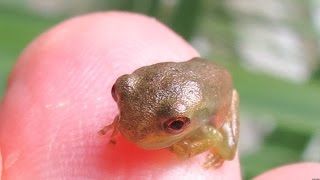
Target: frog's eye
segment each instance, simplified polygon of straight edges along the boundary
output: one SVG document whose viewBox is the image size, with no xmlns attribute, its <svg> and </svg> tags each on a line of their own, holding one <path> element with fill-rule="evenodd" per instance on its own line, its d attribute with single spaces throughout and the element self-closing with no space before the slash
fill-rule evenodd
<svg viewBox="0 0 320 180">
<path fill-rule="evenodd" d="M 117 101 L 116 90 L 115 83 L 112 87 L 111 92 L 112 96 L 115 101 Z"/>
<path fill-rule="evenodd" d="M 175 134 L 182 132 L 190 123 L 190 119 L 187 117 L 181 116 L 177 116 L 179 117 L 174 117 L 170 118 L 166 121 L 163 123 L 163 127 L 166 131 L 170 133 Z"/>
</svg>

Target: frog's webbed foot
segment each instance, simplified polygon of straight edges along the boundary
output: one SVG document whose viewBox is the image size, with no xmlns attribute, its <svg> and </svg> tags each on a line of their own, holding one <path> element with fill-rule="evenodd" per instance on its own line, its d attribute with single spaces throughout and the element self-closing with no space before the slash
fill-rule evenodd
<svg viewBox="0 0 320 180">
<path fill-rule="evenodd" d="M 109 143 L 112 144 L 116 144 L 116 136 L 118 133 L 119 132 L 118 127 L 118 122 L 119 116 L 117 115 L 114 120 L 112 124 L 105 126 L 100 130 L 98 132 L 99 135 L 104 135 L 108 132 L 112 130 L 112 132 Z"/>
<path fill-rule="evenodd" d="M 212 168 L 217 168 L 221 167 L 224 162 L 224 158 L 223 158 L 219 155 L 218 154 L 210 153 L 209 155 L 208 153 L 207 159 L 203 165 L 205 168 L 209 168 L 214 167 Z"/>
</svg>

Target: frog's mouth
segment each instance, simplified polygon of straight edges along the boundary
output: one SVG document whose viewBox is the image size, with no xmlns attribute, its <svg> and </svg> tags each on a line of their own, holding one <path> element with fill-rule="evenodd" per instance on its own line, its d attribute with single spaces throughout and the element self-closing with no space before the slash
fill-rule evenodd
<svg viewBox="0 0 320 180">
<path fill-rule="evenodd" d="M 160 149 L 172 146 L 174 144 L 179 141 L 180 141 L 181 138 L 167 138 L 169 139 L 156 141 L 154 140 L 151 142 L 147 140 L 139 142 L 136 142 L 136 144 L 140 147 L 144 149 Z"/>
<path fill-rule="evenodd" d="M 137 141 L 134 143 L 137 145 L 141 148 L 146 149 L 160 149 L 169 147 L 178 142 L 182 140 L 191 136 L 199 130 L 199 128 L 196 128 L 196 129 L 189 131 L 184 132 L 180 134 L 174 135 L 170 135 L 166 134 L 156 135 L 154 134 L 144 138 L 143 140 Z"/>
<path fill-rule="evenodd" d="M 133 139 L 131 139 L 135 144 L 141 148 L 146 149 L 160 149 L 169 147 L 173 145 L 178 142 L 188 138 L 199 132 L 201 128 L 208 121 L 202 120 L 192 120 L 192 122 L 198 122 L 196 123 L 190 123 L 189 127 L 180 133 L 176 134 L 173 134 L 169 132 L 163 130 L 159 130 L 156 128 L 154 128 L 158 130 L 151 133 L 143 134 L 142 135 L 140 131 L 137 135 L 132 136 L 128 136 L 128 138 L 133 137 L 137 137 Z"/>
</svg>

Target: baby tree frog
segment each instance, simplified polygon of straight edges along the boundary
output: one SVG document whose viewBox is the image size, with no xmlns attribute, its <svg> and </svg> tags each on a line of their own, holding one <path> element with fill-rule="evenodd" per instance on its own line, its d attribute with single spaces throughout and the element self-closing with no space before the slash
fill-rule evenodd
<svg viewBox="0 0 320 180">
<path fill-rule="evenodd" d="M 111 142 L 115 143 L 115 136 L 119 132 L 126 138 L 142 148 L 147 149 L 156 149 L 165 148 L 174 153 L 181 158 L 189 158 L 206 151 L 210 152 L 204 165 L 206 167 L 219 167 L 223 164 L 224 160 L 233 160 L 237 148 L 239 133 L 239 126 L 238 109 L 239 99 L 237 91 L 233 88 L 232 79 L 229 73 L 224 68 L 197 57 L 185 62 L 165 62 L 139 68 L 131 74 L 127 74 L 118 78 L 112 88 L 111 92 L 114 100 L 117 102 L 119 113 L 112 124 L 104 127 L 99 133 L 103 134 L 112 129 Z"/>
</svg>

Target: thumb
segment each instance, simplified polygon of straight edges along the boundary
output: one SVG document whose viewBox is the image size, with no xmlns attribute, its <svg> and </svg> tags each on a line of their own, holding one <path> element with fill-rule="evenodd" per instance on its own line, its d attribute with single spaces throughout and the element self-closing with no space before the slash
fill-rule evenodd
<svg viewBox="0 0 320 180">
<path fill-rule="evenodd" d="M 126 73 L 130 73 L 139 67 L 162 61 L 184 61 L 198 55 L 196 51 L 182 39 L 166 27 L 154 19 L 140 15 L 127 13 L 112 12 L 92 14 L 71 19 L 53 28 L 36 39 L 24 52 L 16 65 L 10 78 L 9 85 L 0 110 L 0 138 L 3 161 L 3 179 L 151 179 L 175 179 L 183 177 L 185 179 L 240 179 L 240 171 L 238 159 L 225 163 L 221 168 L 205 170 L 202 166 L 204 155 L 200 155 L 185 161 L 180 161 L 171 153 L 165 150 L 143 150 L 120 137 L 116 146 L 108 146 L 109 135 L 101 137 L 96 134 L 103 126 L 110 124 L 117 113 L 116 105 L 111 96 L 110 90 L 117 77 Z"/>
</svg>

